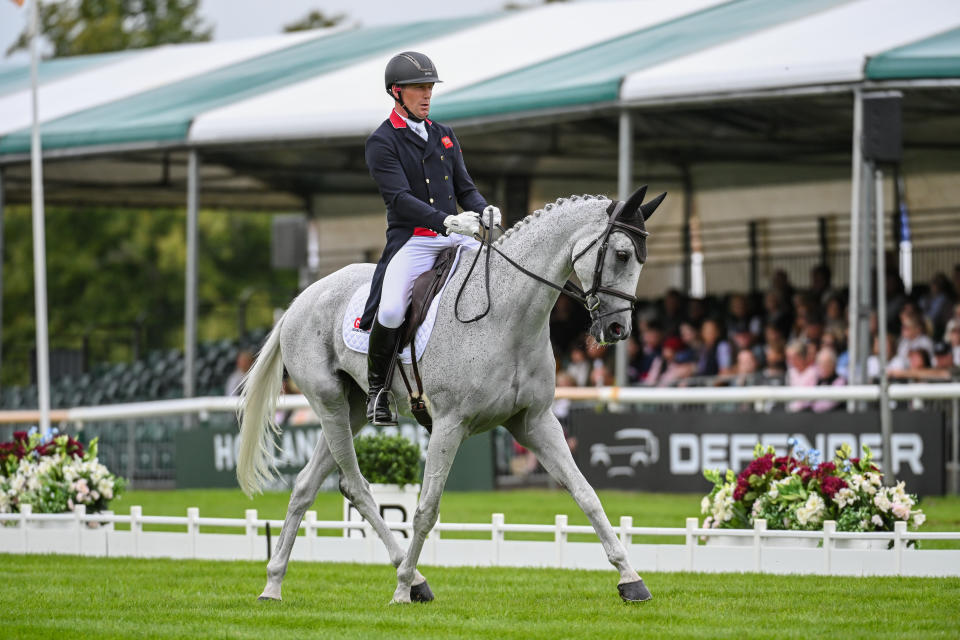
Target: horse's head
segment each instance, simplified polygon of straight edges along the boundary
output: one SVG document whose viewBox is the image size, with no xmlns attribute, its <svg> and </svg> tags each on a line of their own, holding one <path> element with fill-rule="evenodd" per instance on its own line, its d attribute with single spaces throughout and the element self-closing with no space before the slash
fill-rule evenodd
<svg viewBox="0 0 960 640">
<path fill-rule="evenodd" d="M 666 192 L 643 204 L 646 189 L 645 185 L 632 194 L 626 202 L 612 201 L 606 210 L 608 218 L 600 235 L 586 238 L 574 244 L 573 264 L 578 277 L 585 288 L 586 304 L 591 316 L 590 334 L 601 344 L 625 340 L 631 334 L 632 314 L 636 301 L 635 293 L 639 276 L 646 259 L 646 237 L 645 222 L 665 198 Z"/>
</svg>

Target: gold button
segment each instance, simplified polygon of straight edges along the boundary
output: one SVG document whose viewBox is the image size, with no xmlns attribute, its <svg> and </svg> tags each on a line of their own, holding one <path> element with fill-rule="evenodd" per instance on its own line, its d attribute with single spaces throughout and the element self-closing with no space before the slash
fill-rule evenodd
<svg viewBox="0 0 960 640">
<path fill-rule="evenodd" d="M 444 160 L 444 156 L 442 154 L 440 157 L 441 160 Z"/>
<path fill-rule="evenodd" d="M 448 180 L 449 176 L 445 175 L 444 178 L 444 180 Z"/>
<path fill-rule="evenodd" d="M 448 195 L 448 200 L 451 200 L 452 198 L 453 197 Z"/>
<path fill-rule="evenodd" d="M 430 179 L 428 177 L 426 180 L 427 185 L 428 184 L 430 183 Z"/>
<path fill-rule="evenodd" d="M 430 198 L 429 201 L 431 204 L 434 203 L 434 198 Z"/>
</svg>

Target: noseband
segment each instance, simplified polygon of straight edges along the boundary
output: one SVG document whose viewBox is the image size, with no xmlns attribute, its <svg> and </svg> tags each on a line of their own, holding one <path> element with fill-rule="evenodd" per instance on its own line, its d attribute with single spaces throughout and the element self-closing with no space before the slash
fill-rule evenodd
<svg viewBox="0 0 960 640">
<path fill-rule="evenodd" d="M 459 318 L 458 308 L 460 299 L 480 254 L 478 250 L 455 301 L 455 316 L 460 322 L 467 323 L 475 322 L 486 316 L 490 309 L 490 291 L 489 284 L 490 256 L 491 250 L 496 252 L 510 264 L 525 275 L 554 289 L 580 303 L 591 315 L 595 320 L 624 311 L 633 311 L 639 299 L 634 295 L 605 286 L 600 282 L 610 236 L 615 230 L 620 230 L 631 239 L 638 261 L 643 262 L 640 246 L 640 239 L 648 237 L 649 233 L 643 229 L 623 222 L 618 219 L 623 210 L 625 203 L 621 201 L 612 201 L 606 210 L 609 217 L 607 225 L 603 232 L 573 258 L 573 265 L 595 245 L 599 243 L 591 287 L 586 292 L 569 279 L 562 287 L 528 270 L 516 262 L 493 245 L 489 224 L 481 240 L 481 245 L 488 247 L 485 263 L 485 281 L 487 301 L 486 309 L 475 317 L 468 319 Z M 599 293 L 621 298 L 629 302 L 629 306 L 601 314 L 597 314 L 600 304 Z"/>
</svg>

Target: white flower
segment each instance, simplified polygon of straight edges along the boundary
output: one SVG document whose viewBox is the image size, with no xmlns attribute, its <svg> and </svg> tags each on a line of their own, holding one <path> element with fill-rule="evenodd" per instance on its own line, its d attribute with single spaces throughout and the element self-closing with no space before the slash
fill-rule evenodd
<svg viewBox="0 0 960 640">
<path fill-rule="evenodd" d="M 701 502 L 701 513 L 709 513 L 710 509 L 711 502 L 710 501 L 709 496 L 704 496 Z"/>
<path fill-rule="evenodd" d="M 883 512 L 887 512 L 891 509 L 892 505 L 885 492 L 880 492 L 875 495 L 874 500 L 873 500 L 876 507 L 880 509 Z"/>
<path fill-rule="evenodd" d="M 825 508 L 825 504 L 821 497 L 817 494 L 813 493 L 809 497 L 805 504 L 798 508 L 796 512 L 797 521 L 802 525 L 806 525 L 809 523 L 814 523 L 822 518 Z"/>
<path fill-rule="evenodd" d="M 834 502 L 841 508 L 845 507 L 845 506 L 854 504 L 858 499 L 857 494 L 849 488 L 845 487 L 837 491 L 833 498 Z"/>
<path fill-rule="evenodd" d="M 877 526 L 878 527 L 883 527 L 884 525 L 883 521 L 878 514 L 874 514 L 871 519 L 871 522 Z"/>
<path fill-rule="evenodd" d="M 921 526 L 925 522 L 926 518 L 925 514 L 920 511 L 916 511 L 913 515 L 914 526 L 917 527 Z"/>
</svg>

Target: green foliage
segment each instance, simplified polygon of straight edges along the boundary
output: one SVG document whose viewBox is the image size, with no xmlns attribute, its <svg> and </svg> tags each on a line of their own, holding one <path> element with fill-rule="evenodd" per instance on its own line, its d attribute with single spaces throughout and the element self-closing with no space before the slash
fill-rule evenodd
<svg viewBox="0 0 960 640">
<path fill-rule="evenodd" d="M 420 453 L 419 448 L 401 435 L 390 436 L 380 433 L 374 436 L 362 436 L 354 440 L 360 471 L 367 480 L 372 483 L 395 484 L 401 485 L 414 484 L 419 480 L 419 469 Z"/>
<path fill-rule="evenodd" d="M 200 0 L 80 0 L 68 2 L 42 2 L 39 7 L 39 21 L 44 38 L 53 45 L 53 57 L 100 53 L 187 42 L 210 41 L 213 28 L 207 28 L 198 15 Z M 7 54 L 29 47 L 29 33 L 27 27 L 7 50 Z"/>
<path fill-rule="evenodd" d="M 48 207 L 46 211 L 48 310 L 51 348 L 80 348 L 86 343 L 92 361 L 132 360 L 132 346 L 139 331 L 142 348 L 182 348 L 185 270 L 185 212 L 181 209 L 133 210 L 129 209 Z M 251 212 L 199 211 L 198 339 L 211 340 L 237 336 L 237 302 L 245 292 L 253 292 L 246 319 L 248 328 L 271 326 L 273 308 L 286 305 L 296 290 L 296 275 L 292 270 L 276 271 L 270 267 L 271 216 Z M 29 207 L 13 206 L 5 210 L 4 250 L 3 361 L 1 384 L 27 384 L 35 336 L 33 254 L 31 215 Z"/>
<path fill-rule="evenodd" d="M 284 32 L 294 32 L 315 29 L 332 27 L 340 23 L 346 18 L 346 14 L 338 14 L 330 16 L 319 10 L 311 10 L 307 15 L 294 22 L 284 26 Z"/>
</svg>

